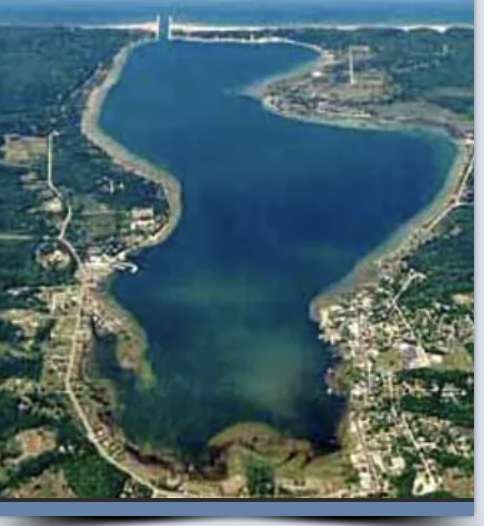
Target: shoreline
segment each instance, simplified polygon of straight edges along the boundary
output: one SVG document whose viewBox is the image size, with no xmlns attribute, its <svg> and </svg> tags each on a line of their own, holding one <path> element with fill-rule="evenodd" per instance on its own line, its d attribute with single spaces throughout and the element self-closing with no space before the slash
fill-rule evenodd
<svg viewBox="0 0 484 526">
<path fill-rule="evenodd" d="M 82 132 L 89 140 L 108 154 L 113 162 L 138 176 L 147 178 L 162 184 L 170 209 L 167 223 L 153 239 L 143 245 L 129 249 L 123 254 L 127 255 L 162 243 L 174 232 L 182 216 L 181 185 L 175 177 L 136 155 L 107 135 L 100 127 L 99 120 L 104 102 L 112 89 L 116 86 L 133 51 L 151 40 L 144 39 L 125 46 L 115 57 L 109 70 L 100 84 L 96 85 L 89 95 L 82 116 Z M 456 149 L 451 167 L 446 174 L 441 189 L 422 210 L 402 225 L 387 239 L 358 262 L 351 272 L 319 294 L 315 295 L 308 305 L 308 313 L 311 320 L 319 324 L 317 311 L 323 302 L 333 301 L 342 294 L 369 283 L 369 278 L 364 274 L 375 270 L 380 262 L 384 259 L 405 251 L 416 235 L 422 228 L 447 207 L 458 185 L 460 178 L 460 168 L 466 155 L 466 147 L 463 142 L 452 137 L 445 128 L 434 127 L 431 131 L 442 133 L 454 143 Z M 306 118 L 280 112 L 264 103 L 258 92 L 261 87 L 282 76 L 289 77 L 313 65 L 315 61 L 308 61 L 295 68 L 258 81 L 242 90 L 240 94 L 257 99 L 263 110 L 276 114 L 284 118 L 335 127 L 366 129 L 375 129 L 382 132 L 412 130 L 429 132 L 429 127 L 421 126 L 412 123 L 395 125 L 370 121 L 366 123 L 358 123 L 344 118 L 331 120 Z M 120 306 L 107 287 L 102 295 Z M 277 45 L 285 42 L 269 42 Z M 137 321 L 133 320 L 140 328 L 144 330 Z M 108 279 L 112 279 L 113 271 Z"/>
<path fill-rule="evenodd" d="M 111 159 L 113 163 L 136 175 L 158 183 L 162 185 L 171 211 L 170 218 L 167 224 L 170 227 L 163 237 L 168 236 L 174 229 L 181 215 L 181 186 L 179 181 L 166 171 L 143 159 L 127 149 L 102 130 L 99 122 L 103 106 L 110 92 L 119 82 L 125 67 L 131 55 L 138 48 L 153 41 L 150 39 L 144 39 L 125 45 L 115 57 L 103 81 L 92 89 L 83 108 L 81 128 L 82 133 L 88 140 L 106 153 Z"/>
<path fill-rule="evenodd" d="M 240 90 L 240 95 L 248 97 L 260 104 L 263 110 L 283 118 L 307 123 L 340 128 L 386 132 L 412 132 L 439 133 L 451 141 L 456 149 L 452 165 L 444 179 L 442 187 L 427 206 L 403 224 L 387 239 L 360 260 L 348 274 L 322 292 L 315 295 L 308 305 L 308 313 L 311 320 L 320 323 L 315 312 L 320 305 L 332 301 L 342 294 L 349 292 L 376 280 L 376 276 L 369 277 L 383 260 L 405 252 L 417 233 L 428 223 L 445 209 L 459 184 L 460 168 L 466 156 L 466 145 L 451 135 L 446 128 L 415 123 L 400 123 L 384 122 L 376 120 L 360 121 L 354 119 L 307 117 L 281 111 L 264 101 L 262 92 L 269 84 L 282 78 L 288 78 L 311 69 L 318 61 L 320 57 L 315 47 L 303 47 L 315 53 L 316 57 L 286 71 L 260 79 Z M 98 124 L 104 102 L 111 91 L 120 80 L 125 66 L 134 50 L 143 45 L 152 42 L 148 37 L 126 46 L 116 55 L 108 72 L 103 81 L 94 88 L 89 95 L 82 115 L 82 133 L 92 142 L 108 154 L 114 163 L 138 176 L 154 180 L 163 186 L 170 209 L 168 222 L 154 238 L 141 246 L 132 248 L 123 253 L 123 257 L 162 243 L 167 239 L 176 228 L 182 216 L 181 189 L 179 181 L 165 170 L 158 168 L 130 151 L 104 132 Z M 176 37 L 171 40 L 206 44 L 231 43 L 246 45 L 279 45 L 283 44 L 300 47 L 299 43 L 286 39 L 270 40 L 263 42 L 212 40 Z M 105 292 L 110 300 L 114 300 L 108 285 Z"/>
<path fill-rule="evenodd" d="M 303 47 L 308 51 L 318 55 L 301 63 L 287 70 L 268 75 L 245 86 L 238 90 L 238 93 L 242 96 L 250 98 L 256 101 L 262 105 L 264 110 L 274 114 L 275 112 L 273 111 L 263 103 L 262 96 L 263 89 L 272 83 L 284 80 L 294 76 L 309 73 L 320 63 L 322 50 L 317 52 L 314 48 L 309 48 L 305 46 Z M 281 44 L 294 45 L 287 41 L 285 42 L 267 42 L 266 44 Z M 294 120 L 296 119 L 288 115 L 287 118 Z"/>
<path fill-rule="evenodd" d="M 318 294 L 309 302 L 309 318 L 316 323 L 320 322 L 315 312 L 321 304 L 326 304 L 335 300 L 338 296 L 345 294 L 376 281 L 375 271 L 385 259 L 401 257 L 409 250 L 409 245 L 421 231 L 447 208 L 452 200 L 455 192 L 459 187 L 461 174 L 460 169 L 467 158 L 467 147 L 464 140 L 455 138 L 445 127 L 433 126 L 411 121 L 405 123 L 401 122 L 381 121 L 374 119 L 363 121 L 352 118 L 331 118 L 304 116 L 281 111 L 263 99 L 262 90 L 272 82 L 278 80 L 282 77 L 287 78 L 303 70 L 303 66 L 278 77 L 263 80 L 251 86 L 242 93 L 258 102 L 266 111 L 281 118 L 293 120 L 309 124 L 364 131 L 388 132 L 437 134 L 444 137 L 453 144 L 455 151 L 451 165 L 443 180 L 442 186 L 438 192 L 424 208 L 397 228 L 389 237 L 359 261 L 351 271 L 345 276 L 325 290 Z M 307 63 L 306 68 L 310 67 L 312 63 Z"/>
<path fill-rule="evenodd" d="M 467 157 L 466 146 L 453 140 L 456 150 L 452 165 L 439 192 L 434 197 L 422 210 L 403 224 L 387 239 L 356 264 L 352 271 L 339 281 L 331 286 L 313 299 L 310 304 L 310 316 L 313 321 L 321 323 L 316 312 L 323 305 L 334 302 L 339 296 L 350 293 L 362 287 L 377 283 L 378 279 L 376 272 L 384 260 L 401 258 L 413 250 L 417 250 L 420 243 L 416 241 L 416 236 L 425 230 L 426 226 L 439 216 L 445 210 L 453 199 L 455 190 L 460 186 L 460 168 Z M 415 242 L 415 246 L 411 245 Z"/>
<path fill-rule="evenodd" d="M 281 111 L 264 101 L 261 91 L 271 83 L 308 71 L 319 61 L 321 48 L 284 38 L 268 39 L 264 41 L 244 41 L 239 39 L 215 40 L 183 37 L 170 37 L 170 41 L 181 41 L 205 44 L 230 43 L 246 45 L 287 45 L 304 48 L 315 53 L 316 57 L 288 70 L 260 79 L 240 90 L 240 95 L 254 99 L 267 111 L 279 117 L 311 124 L 365 131 L 438 133 L 446 137 L 455 147 L 454 159 L 441 188 L 427 206 L 403 224 L 389 237 L 357 263 L 350 273 L 314 297 L 309 303 L 309 319 L 319 323 L 314 311 L 319 305 L 367 284 L 377 278 L 368 278 L 385 258 L 396 257 L 398 253 L 405 252 L 417 233 L 445 209 L 459 185 L 460 167 L 466 157 L 466 147 L 463 141 L 456 139 L 443 127 L 421 124 L 417 122 L 399 123 L 369 119 L 365 121 L 354 119 L 302 116 Z M 153 41 L 147 37 L 126 46 L 116 55 L 104 80 L 90 92 L 82 116 L 82 133 L 92 142 L 108 154 L 113 162 L 138 176 L 150 179 L 161 184 L 166 195 L 170 212 L 167 223 L 149 242 L 125 251 L 123 257 L 163 243 L 175 230 L 182 217 L 181 184 L 173 175 L 134 154 L 103 131 L 99 123 L 103 105 L 110 92 L 120 80 L 125 66 L 135 49 Z M 220 27 L 174 24 L 174 27 L 195 30 L 219 31 Z M 267 26 L 222 26 L 222 31 L 267 29 Z M 348 26 L 356 30 L 362 27 L 403 27 L 390 25 L 365 25 Z M 315 24 L 309 27 L 331 27 L 341 29 L 339 25 L 331 26 Z M 450 23 L 446 28 L 461 26 Z M 287 26 L 268 26 L 275 28 L 283 28 Z"/>
<path fill-rule="evenodd" d="M 442 186 L 425 207 L 398 227 L 390 236 L 357 262 L 351 271 L 342 278 L 328 287 L 322 290 L 311 299 L 308 306 L 308 318 L 321 329 L 322 325 L 321 310 L 335 304 L 344 296 L 378 284 L 380 278 L 379 271 L 381 264 L 392 259 L 400 260 L 421 246 L 423 235 L 430 234 L 445 216 L 444 212 L 452 210 L 452 203 L 463 181 L 462 171 L 470 156 L 469 147 L 465 139 L 456 137 L 444 126 L 432 125 L 416 121 L 396 122 L 381 120 L 374 117 L 364 121 L 345 116 L 330 118 L 305 116 L 283 111 L 264 100 L 264 90 L 272 83 L 282 79 L 288 79 L 304 70 L 304 66 L 289 71 L 285 74 L 263 79 L 243 90 L 241 94 L 251 98 L 269 112 L 281 118 L 294 120 L 305 123 L 364 131 L 388 132 L 437 134 L 446 138 L 454 147 L 452 162 L 443 177 Z M 348 444 L 349 431 L 345 423 L 351 414 L 352 407 L 349 398 L 338 428 L 337 435 L 340 446 L 339 453 L 343 458 L 351 453 Z M 336 346 L 337 355 L 343 360 L 331 370 L 336 374 L 347 361 Z M 310 62 L 305 65 L 307 71 L 314 62 Z M 320 336 L 319 341 L 329 343 L 325 338 Z M 343 390 L 345 397 L 349 391 Z"/>
<path fill-rule="evenodd" d="M 182 191 L 180 182 L 166 171 L 154 165 L 130 151 L 102 130 L 100 123 L 100 119 L 104 103 L 111 91 L 119 82 L 126 65 L 132 54 L 136 49 L 154 41 L 149 38 L 142 38 L 123 47 L 116 55 L 109 66 L 103 71 L 104 75 L 100 82 L 97 82 L 88 95 L 82 112 L 81 125 L 81 131 L 88 141 L 99 148 L 108 155 L 112 162 L 135 176 L 151 180 L 161 186 L 168 204 L 169 210 L 167 221 L 158 232 L 142 244 L 131 247 L 118 254 L 116 259 L 123 261 L 129 256 L 162 243 L 167 240 L 177 227 L 182 215 Z M 143 335 L 144 345 L 139 354 L 144 358 L 147 350 L 145 330 L 131 314 L 127 312 L 117 300 L 112 292 L 112 284 L 116 271 L 113 266 L 109 275 L 98 282 L 99 290 L 99 296 L 106 308 L 115 315 L 120 314 L 127 319 L 137 333 Z M 139 380 L 152 379 L 151 367 L 144 359 L 134 369 L 139 372 L 146 371 Z"/>
<path fill-rule="evenodd" d="M 306 23 L 266 24 L 238 25 L 230 24 L 207 24 L 192 22 L 173 22 L 171 26 L 171 30 L 186 30 L 188 33 L 193 32 L 207 33 L 214 32 L 254 32 L 272 30 L 315 29 L 323 29 L 343 31 L 357 31 L 363 29 L 394 29 L 401 30 L 406 32 L 421 29 L 427 29 L 442 32 L 455 28 L 474 29 L 474 25 L 469 23 L 431 23 L 406 22 L 385 23 L 365 22 L 350 24 L 352 23 Z"/>
<path fill-rule="evenodd" d="M 256 46 L 271 44 L 276 45 L 290 45 L 290 46 L 303 48 L 311 51 L 319 55 L 324 52 L 323 48 L 317 45 L 303 42 L 285 37 L 265 37 L 252 40 L 246 40 L 235 37 L 219 37 L 215 39 L 187 35 L 179 36 L 170 34 L 168 38 L 169 42 L 183 42 L 205 44 L 230 44 Z"/>
</svg>

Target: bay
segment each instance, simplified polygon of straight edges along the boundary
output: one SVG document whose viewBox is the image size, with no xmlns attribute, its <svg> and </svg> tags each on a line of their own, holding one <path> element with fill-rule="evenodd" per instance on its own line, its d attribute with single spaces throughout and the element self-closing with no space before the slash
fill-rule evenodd
<svg viewBox="0 0 484 526">
<path fill-rule="evenodd" d="M 188 454 L 197 454 L 221 431 L 240 422 L 263 422 L 289 436 L 307 439 L 320 448 L 334 440 L 344 407 L 341 399 L 327 395 L 323 377 L 331 360 L 328 351 L 318 340 L 318 328 L 309 318 L 309 304 L 316 295 L 347 275 L 356 264 L 382 243 L 403 224 L 429 204 L 442 187 L 455 153 L 453 146 L 445 137 L 421 133 L 353 130 L 293 121 L 267 113 L 258 102 L 240 95 L 242 88 L 260 79 L 298 66 L 314 58 L 309 51 L 280 45 L 257 47 L 166 42 L 143 46 L 132 55 L 119 84 L 106 100 L 100 124 L 112 137 L 138 155 L 170 171 L 182 182 L 184 207 L 182 221 L 167 242 L 138 256 L 141 272 L 135 276 L 121 275 L 114 283 L 114 295 L 147 331 L 150 360 L 156 375 L 155 386 L 144 389 L 113 374 L 124 406 L 120 418 L 129 438 L 139 443 L 171 447 Z"/>
</svg>

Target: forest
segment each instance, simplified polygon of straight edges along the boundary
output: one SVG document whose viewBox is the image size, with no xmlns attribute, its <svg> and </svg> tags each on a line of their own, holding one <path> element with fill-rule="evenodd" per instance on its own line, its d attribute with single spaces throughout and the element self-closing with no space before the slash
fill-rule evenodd
<svg viewBox="0 0 484 526">
<path fill-rule="evenodd" d="M 439 303 L 455 309 L 459 307 L 454 305 L 453 296 L 457 294 L 474 294 L 474 208 L 466 206 L 455 211 L 446 219 L 441 235 L 435 237 L 410 256 L 407 261 L 409 267 L 426 275 L 426 279 L 415 284 L 402 296 L 401 303 L 411 310 L 426 308 Z M 473 316 L 473 306 L 471 312 Z"/>
</svg>

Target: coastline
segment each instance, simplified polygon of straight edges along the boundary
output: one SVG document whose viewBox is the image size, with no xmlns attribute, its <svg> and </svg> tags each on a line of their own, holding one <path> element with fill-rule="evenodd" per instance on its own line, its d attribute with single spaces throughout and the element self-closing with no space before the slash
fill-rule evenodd
<svg viewBox="0 0 484 526">
<path fill-rule="evenodd" d="M 351 271 L 337 282 L 315 295 L 308 305 L 308 316 L 321 329 L 323 325 L 322 310 L 338 303 L 341 298 L 378 284 L 380 279 L 379 269 L 385 261 L 400 260 L 421 246 L 426 236 L 432 235 L 435 228 L 454 209 L 455 199 L 467 177 L 466 163 L 473 158 L 474 148 L 470 149 L 466 139 L 459 138 L 443 125 L 433 125 L 417 121 L 393 122 L 389 120 L 380 120 L 376 117 L 363 120 L 343 116 L 331 118 L 304 116 L 282 111 L 264 99 L 264 90 L 272 83 L 282 78 L 286 80 L 299 72 L 293 70 L 282 76 L 266 79 L 245 89 L 243 94 L 252 98 L 267 111 L 282 118 L 295 120 L 306 123 L 341 128 L 382 132 L 409 132 L 441 135 L 453 145 L 454 149 L 452 161 L 449 168 L 443 176 L 442 186 L 425 207 L 404 223 L 382 243 L 368 253 L 363 259 L 359 260 Z M 346 424 L 352 413 L 351 399 L 349 398 L 343 415 L 338 427 L 337 435 L 340 446 L 338 453 L 341 459 L 347 458 L 351 453 L 351 432 Z M 337 375 L 348 364 L 352 361 L 344 358 L 336 347 L 341 362 L 331 368 L 331 374 Z M 351 392 L 351 387 L 344 388 L 341 383 L 345 396 Z M 320 341 L 330 343 L 325 337 L 320 335 Z"/>
<path fill-rule="evenodd" d="M 176 42 L 174 41 L 205 44 L 231 44 L 257 46 L 270 44 L 277 45 L 288 45 L 302 48 L 315 52 L 313 53 L 321 54 L 324 50 L 320 46 L 313 44 L 303 42 L 289 38 L 283 37 L 265 37 L 252 40 L 246 40 L 233 37 L 223 37 L 215 39 L 211 39 L 200 37 L 195 37 L 187 35 L 179 36 L 169 34 L 169 41 Z"/>
<path fill-rule="evenodd" d="M 465 142 L 456 138 L 444 127 L 432 126 L 416 122 L 396 123 L 389 121 L 368 120 L 364 121 L 348 118 L 325 118 L 296 115 L 280 111 L 275 107 L 263 100 L 262 89 L 277 78 L 262 81 L 256 85 L 251 86 L 244 94 L 256 100 L 267 111 L 282 118 L 300 121 L 305 123 L 349 129 L 385 132 L 418 132 L 440 134 L 453 144 L 455 151 L 452 164 L 445 177 L 441 189 L 423 209 L 403 224 L 388 238 L 358 262 L 350 273 L 324 291 L 314 297 L 309 306 L 309 315 L 312 320 L 319 324 L 316 311 L 321 304 L 326 304 L 335 300 L 339 296 L 375 281 L 377 268 L 385 259 L 401 257 L 406 253 L 417 235 L 449 206 L 460 183 L 460 170 L 468 155 Z M 290 71 L 284 78 L 291 76 Z"/>
<path fill-rule="evenodd" d="M 343 31 L 356 31 L 362 29 L 399 29 L 406 32 L 418 29 L 427 29 L 439 32 L 444 32 L 452 28 L 470 28 L 474 29 L 474 25 L 467 23 L 424 23 L 406 22 L 386 23 L 364 22 L 351 24 L 347 23 L 298 23 L 276 24 L 230 25 L 232 24 L 218 25 L 190 22 L 173 22 L 172 27 L 173 30 L 184 30 L 188 32 L 211 32 L 216 31 L 221 33 L 226 32 L 240 31 L 253 32 L 268 30 L 309 29 L 323 29 Z"/>
<path fill-rule="evenodd" d="M 319 59 L 318 51 L 309 49 L 318 56 L 289 70 L 260 79 L 240 90 L 240 95 L 250 97 L 259 103 L 264 110 L 283 118 L 326 126 L 385 132 L 392 131 L 422 131 L 442 134 L 453 143 L 456 149 L 452 166 L 445 177 L 442 188 L 427 206 L 404 224 L 386 240 L 359 261 L 350 273 L 314 297 L 308 305 L 309 318 L 318 323 L 317 311 L 320 305 L 336 300 L 338 296 L 375 281 L 377 269 L 382 260 L 404 253 L 420 230 L 447 207 L 459 182 L 460 167 L 466 155 L 466 146 L 454 137 L 443 127 L 433 127 L 415 123 L 397 123 L 376 120 L 360 121 L 353 119 L 308 117 L 282 112 L 262 99 L 262 91 L 269 84 L 282 78 L 288 78 L 311 69 Z M 159 244 L 166 240 L 176 228 L 182 216 L 181 187 L 179 181 L 169 173 L 152 165 L 147 161 L 137 156 L 106 134 L 99 125 L 99 120 L 105 100 L 121 78 L 124 68 L 132 53 L 138 47 L 153 41 L 148 37 L 126 46 L 117 54 L 103 81 L 94 87 L 89 96 L 84 109 L 82 119 L 82 132 L 89 140 L 107 153 L 115 163 L 138 176 L 148 178 L 161 184 L 166 194 L 170 209 L 168 221 L 162 229 L 149 241 L 141 246 L 131 248 L 121 255 L 122 259 L 128 255 Z M 245 45 L 254 45 L 283 44 L 299 46 L 296 42 L 289 41 L 246 42 L 234 39 L 233 43 Z M 175 40 L 207 44 L 225 43 L 225 39 L 218 41 L 192 38 L 176 37 Z M 103 293 L 108 299 L 112 309 L 118 304 L 110 292 L 109 285 Z M 120 309 L 126 314 L 123 308 L 119 305 Z"/>
<path fill-rule="evenodd" d="M 321 303 L 333 300 L 342 294 L 369 283 L 369 276 L 383 259 L 390 257 L 394 254 L 403 254 L 413 240 L 415 235 L 444 210 L 451 200 L 460 180 L 460 167 L 466 155 L 466 148 L 463 142 L 458 141 L 443 128 L 432 128 L 410 123 L 404 124 L 380 123 L 376 121 L 360 123 L 345 118 L 330 120 L 305 118 L 280 112 L 264 103 L 256 93 L 260 86 L 283 76 L 288 77 L 310 67 L 315 62 L 309 61 L 286 72 L 262 80 L 242 91 L 242 94 L 258 99 L 263 109 L 285 118 L 336 127 L 366 129 L 376 129 L 383 132 L 410 130 L 441 132 L 453 141 L 456 149 L 451 169 L 446 173 L 442 187 L 427 206 L 403 225 L 378 247 L 358 262 L 354 269 L 341 280 L 313 298 L 308 307 L 309 317 L 318 324 L 317 312 Z M 176 228 L 182 216 L 181 186 L 179 182 L 170 174 L 135 155 L 105 133 L 100 127 L 99 120 L 104 102 L 111 91 L 119 81 L 125 66 L 134 49 L 148 41 L 144 39 L 122 49 L 115 58 L 103 81 L 93 89 L 89 95 L 82 117 L 82 132 L 89 140 L 108 154 L 113 162 L 138 176 L 158 182 L 164 188 L 170 210 L 168 221 L 162 229 L 148 242 L 125 251 L 124 256 L 161 243 L 167 239 Z M 119 305 L 107 287 L 103 292 L 108 308 L 115 309 Z M 341 423 L 340 442 L 345 442 L 345 426 Z M 146 348 L 139 349 L 140 357 L 145 354 Z M 134 324 L 144 333 L 143 328 L 133 319 Z M 342 446 L 341 453 L 345 454 L 346 448 Z M 268 42 L 277 44 L 282 42 Z"/>
<path fill-rule="evenodd" d="M 274 82 L 285 80 L 294 76 L 309 73 L 319 64 L 321 57 L 320 53 L 313 49 L 305 48 L 307 50 L 317 54 L 317 56 L 291 68 L 288 70 L 283 71 L 266 76 L 253 82 L 239 90 L 239 95 L 250 98 L 260 102 L 264 110 L 277 115 L 282 116 L 271 110 L 271 108 L 264 104 L 261 96 L 264 88 Z M 294 120 L 298 119 L 288 115 L 287 118 Z M 275 42 L 270 42 L 270 44 L 278 44 Z M 285 44 L 293 45 L 286 41 Z"/>
<path fill-rule="evenodd" d="M 273 45 L 282 44 L 304 48 L 315 53 L 316 57 L 288 70 L 255 81 L 239 91 L 240 96 L 252 98 L 260 104 L 264 110 L 280 117 L 311 124 L 350 129 L 386 132 L 422 132 L 442 135 L 454 145 L 455 151 L 453 162 L 444 179 L 442 187 L 427 206 L 403 224 L 387 239 L 359 261 L 350 273 L 328 288 L 315 296 L 309 305 L 309 317 L 319 324 L 315 311 L 320 303 L 327 303 L 342 294 L 358 288 L 376 280 L 375 272 L 383 260 L 393 257 L 401 257 L 409 250 L 409 246 L 419 233 L 448 207 L 460 182 L 460 169 L 467 156 L 467 149 L 464 141 L 456 138 L 443 126 L 426 124 L 417 121 L 397 122 L 372 118 L 365 120 L 341 117 L 315 117 L 292 114 L 281 111 L 263 99 L 263 91 L 271 83 L 310 71 L 320 60 L 323 49 L 319 46 L 308 44 L 287 38 L 279 37 L 248 40 L 238 38 L 224 37 L 214 39 L 192 36 L 191 32 L 209 33 L 215 31 L 225 32 L 238 31 L 259 31 L 269 29 L 283 29 L 287 26 L 214 26 L 188 23 L 173 24 L 171 29 L 187 30 L 187 34 L 180 36 L 173 36 L 170 30 L 169 40 L 208 44 Z M 297 24 L 286 27 L 304 27 L 327 28 L 352 31 L 364 28 L 393 28 L 409 31 L 423 27 L 440 32 L 444 32 L 451 28 L 462 27 L 473 29 L 473 25 L 459 24 L 425 25 L 411 24 L 359 24 L 353 25 Z"/>
<path fill-rule="evenodd" d="M 417 249 L 419 244 L 416 238 L 426 227 L 430 223 L 444 211 L 445 211 L 454 197 L 454 193 L 460 183 L 460 168 L 467 155 L 466 147 L 453 139 L 456 150 L 451 168 L 446 175 L 444 183 L 441 189 L 427 206 L 401 226 L 385 241 L 374 249 L 368 255 L 358 262 L 351 272 L 339 281 L 331 286 L 313 299 L 310 304 L 310 316 L 313 321 L 319 323 L 317 312 L 320 306 L 331 303 L 340 296 L 356 290 L 361 287 L 376 283 L 378 280 L 377 271 L 382 262 L 388 259 L 395 259 L 402 258 L 413 249 Z"/>
<path fill-rule="evenodd" d="M 81 130 L 88 140 L 104 151 L 111 158 L 112 162 L 140 177 L 146 178 L 162 185 L 170 208 L 170 217 L 160 241 L 154 239 L 154 245 L 167 238 L 175 228 L 181 216 L 181 186 L 178 180 L 166 171 L 137 156 L 104 132 L 100 126 L 99 122 L 103 106 L 110 92 L 119 82 L 125 67 L 131 55 L 138 47 L 150 43 L 152 39 L 144 39 L 127 45 L 116 55 L 103 81 L 91 90 L 83 110 Z"/>
<path fill-rule="evenodd" d="M 142 244 L 131 247 L 118 255 L 117 259 L 123 261 L 128 256 L 162 243 L 174 232 L 181 218 L 182 212 L 182 192 L 180 182 L 166 171 L 139 157 L 120 144 L 102 130 L 99 122 L 103 106 L 110 92 L 119 82 L 125 67 L 133 52 L 138 48 L 154 41 L 150 38 L 144 38 L 128 44 L 119 51 L 103 74 L 101 81 L 96 83 L 86 99 L 82 114 L 81 130 L 83 135 L 91 142 L 107 154 L 113 163 L 136 176 L 148 179 L 160 185 L 163 189 L 169 208 L 169 212 L 167 220 L 160 230 Z M 119 315 L 129 322 L 130 330 L 142 344 L 143 348 L 139 350 L 139 357 L 145 357 L 147 346 L 144 328 L 119 303 L 111 292 L 111 282 L 116 270 L 112 268 L 111 273 L 105 279 L 106 284 L 101 286 L 99 295 L 105 306 L 114 316 Z M 140 360 L 137 367 L 132 367 L 142 374 L 140 379 L 149 385 L 153 380 L 153 374 L 149 365 L 145 360 Z"/>
</svg>

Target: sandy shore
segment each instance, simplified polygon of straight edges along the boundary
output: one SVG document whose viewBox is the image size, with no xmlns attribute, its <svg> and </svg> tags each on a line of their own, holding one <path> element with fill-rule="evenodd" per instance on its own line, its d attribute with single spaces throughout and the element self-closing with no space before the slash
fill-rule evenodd
<svg viewBox="0 0 484 526">
<path fill-rule="evenodd" d="M 165 240 L 175 229 L 179 222 L 182 212 L 182 194 L 180 182 L 166 171 L 137 156 L 104 132 L 99 123 L 103 105 L 110 92 L 119 81 L 125 66 L 133 51 L 137 48 L 152 41 L 151 39 L 144 39 L 135 43 L 131 43 L 122 49 L 116 56 L 109 71 L 105 76 L 103 81 L 94 88 L 89 95 L 82 116 L 82 133 L 93 143 L 108 154 L 114 163 L 119 165 L 124 169 L 132 172 L 136 175 L 156 182 L 162 185 L 170 208 L 169 220 L 165 226 L 146 246 L 157 244 Z"/>
<path fill-rule="evenodd" d="M 337 300 L 339 296 L 353 291 L 361 287 L 377 283 L 379 266 L 384 260 L 397 259 L 406 256 L 417 244 L 417 237 L 425 231 L 426 226 L 446 210 L 455 196 L 461 181 L 461 171 L 462 165 L 469 156 L 466 147 L 461 143 L 454 141 L 457 146 L 457 150 L 452 167 L 447 176 L 443 187 L 430 203 L 415 216 L 401 226 L 389 238 L 360 261 L 350 273 L 341 280 L 314 298 L 310 305 L 310 316 L 314 321 L 319 322 L 315 313 L 322 304 L 332 303 Z"/>
<path fill-rule="evenodd" d="M 139 31 L 148 33 L 156 36 L 158 29 L 158 25 L 156 21 L 148 21 L 146 22 L 118 23 L 94 24 L 76 24 L 71 27 L 91 30 L 89 29 L 95 30 L 99 29 L 104 30 L 135 31 Z"/>
<path fill-rule="evenodd" d="M 310 306 L 310 312 L 314 312 L 314 306 L 375 278 L 375 270 L 380 261 L 398 252 L 404 253 L 408 247 L 409 241 L 429 222 L 445 209 L 455 194 L 460 181 L 460 168 L 467 155 L 466 149 L 462 142 L 456 140 L 442 128 L 432 128 L 411 124 L 331 118 L 305 117 L 281 112 L 274 107 L 264 102 L 262 96 L 263 89 L 271 82 L 298 74 L 314 66 L 316 60 L 305 63 L 287 72 L 261 80 L 243 90 L 242 94 L 259 100 L 265 110 L 282 117 L 314 124 L 339 127 L 385 131 L 421 130 L 442 133 L 456 144 L 457 151 L 453 166 L 442 189 L 427 207 L 400 228 L 387 240 L 359 262 L 350 274 L 321 294 L 315 297 Z M 159 182 L 164 188 L 170 208 L 170 218 L 164 228 L 149 243 L 134 250 L 139 250 L 162 242 L 173 232 L 181 219 L 182 211 L 181 189 L 179 181 L 167 172 L 156 167 L 132 153 L 105 133 L 99 126 L 99 120 L 103 104 L 112 88 L 118 83 L 128 59 L 135 48 L 150 41 L 142 40 L 122 49 L 114 59 L 112 66 L 102 82 L 92 90 L 86 104 L 82 120 L 82 130 L 89 140 L 108 153 L 114 162 L 137 175 Z M 204 29 L 208 30 L 221 29 L 217 27 L 188 25 L 193 30 Z M 287 44 L 296 45 L 288 40 Z M 234 26 L 225 30 L 234 30 Z M 249 29 L 245 26 L 237 29 Z"/>
<path fill-rule="evenodd" d="M 279 116 L 285 116 L 279 112 L 275 111 L 268 105 L 264 103 L 262 95 L 266 87 L 271 84 L 276 82 L 283 81 L 292 77 L 308 74 L 316 68 L 320 63 L 321 59 L 319 53 L 315 57 L 297 65 L 291 69 L 272 74 L 257 80 L 239 90 L 240 95 L 254 99 L 263 105 L 266 111 L 277 114 Z M 298 117 L 286 116 L 292 120 L 299 118 Z"/>
<path fill-rule="evenodd" d="M 81 125 L 82 133 L 93 143 L 108 154 L 113 162 L 137 176 L 151 180 L 162 186 L 169 206 L 169 214 L 167 222 L 157 233 L 141 244 L 133 247 L 118 255 L 119 259 L 123 260 L 128 256 L 161 243 L 167 239 L 177 227 L 182 215 L 182 194 L 180 182 L 166 171 L 135 155 L 104 132 L 99 123 L 103 105 L 111 90 L 116 86 L 131 55 L 136 48 L 153 41 L 150 37 L 128 45 L 122 49 L 115 57 L 108 71 L 103 72 L 103 80 L 93 88 L 89 95 L 84 108 Z M 126 358 L 133 364 L 130 368 L 136 371 L 140 385 L 148 386 L 153 384 L 154 375 L 150 365 L 146 358 L 147 342 L 144 329 L 138 323 L 117 301 L 111 292 L 110 279 L 115 272 L 113 267 L 113 273 L 107 279 L 107 286 L 103 286 L 100 298 L 113 315 L 123 319 L 135 341 L 139 342 L 140 346 L 135 356 L 123 357 L 124 349 L 120 348 L 118 357 L 121 364 Z"/>
<path fill-rule="evenodd" d="M 271 44 L 286 44 L 307 49 L 319 54 L 323 53 L 323 48 L 315 44 L 307 43 L 284 37 L 262 37 L 251 39 L 243 39 L 235 37 L 225 36 L 214 38 L 206 38 L 198 36 L 187 35 L 179 36 L 170 33 L 169 38 L 170 41 L 177 41 L 190 42 L 204 44 L 219 44 L 224 43 L 229 44 L 246 45 L 255 46 Z"/>
<path fill-rule="evenodd" d="M 289 79 L 294 76 L 309 72 L 315 63 L 311 61 L 285 73 L 266 78 L 247 87 L 241 93 L 254 99 L 267 111 L 282 118 L 308 123 L 332 127 L 383 132 L 419 132 L 439 134 L 444 136 L 456 146 L 456 155 L 441 190 L 425 208 L 404 224 L 384 242 L 359 262 L 351 272 L 341 280 L 314 298 L 309 307 L 310 317 L 316 321 L 314 313 L 318 305 L 336 300 L 339 295 L 352 291 L 359 286 L 368 284 L 377 280 L 377 270 L 380 263 L 384 260 L 391 257 L 395 258 L 408 252 L 409 246 L 426 225 L 436 218 L 447 208 L 454 197 L 461 181 L 461 169 L 468 156 L 468 151 L 463 141 L 455 138 L 443 127 L 427 125 L 416 122 L 405 122 L 379 121 L 375 119 L 364 120 L 344 117 L 305 116 L 281 111 L 276 107 L 264 100 L 265 89 L 273 82 Z"/>
<path fill-rule="evenodd" d="M 440 32 L 444 32 L 452 28 L 459 28 L 474 29 L 473 24 L 457 23 L 440 24 L 414 23 L 364 23 L 352 24 L 336 23 L 332 24 L 322 23 L 277 24 L 257 25 L 212 25 L 199 23 L 181 22 L 173 22 L 171 26 L 172 30 L 183 30 L 187 32 L 209 33 L 214 32 L 258 32 L 268 30 L 307 29 L 324 29 L 344 31 L 357 31 L 363 29 L 398 29 L 404 31 L 410 31 L 420 29 L 428 29 Z"/>
</svg>

